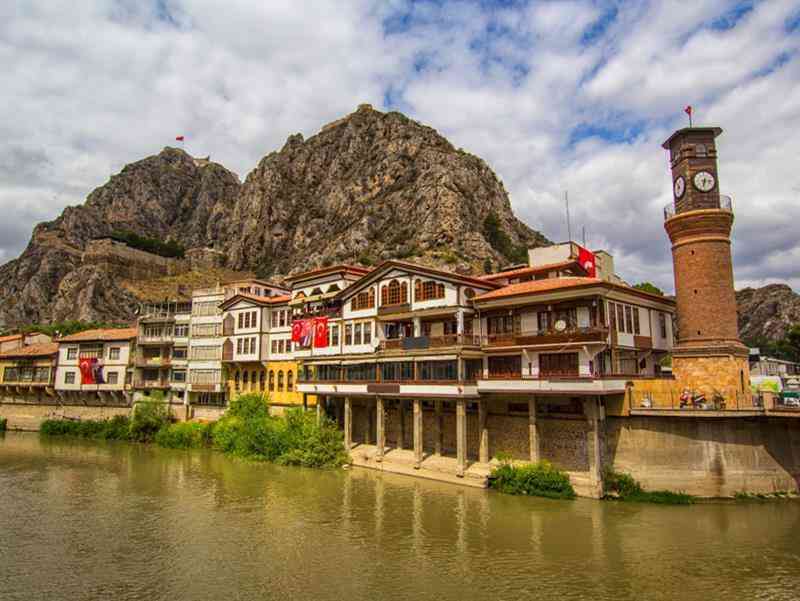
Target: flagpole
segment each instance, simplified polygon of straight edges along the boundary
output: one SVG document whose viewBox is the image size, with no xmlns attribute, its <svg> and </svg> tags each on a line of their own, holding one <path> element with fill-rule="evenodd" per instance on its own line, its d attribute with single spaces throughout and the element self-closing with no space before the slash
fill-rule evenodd
<svg viewBox="0 0 800 601">
<path fill-rule="evenodd" d="M 568 233 L 568 241 L 572 243 L 571 228 L 570 215 L 569 211 L 568 190 L 565 190 L 565 198 L 566 214 Z"/>
</svg>

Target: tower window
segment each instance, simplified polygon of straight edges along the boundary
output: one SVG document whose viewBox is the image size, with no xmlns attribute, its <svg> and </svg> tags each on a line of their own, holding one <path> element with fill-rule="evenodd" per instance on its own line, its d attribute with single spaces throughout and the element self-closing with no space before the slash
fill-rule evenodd
<svg viewBox="0 0 800 601">
<path fill-rule="evenodd" d="M 700 157 L 706 157 L 707 155 L 706 146 L 703 144 L 697 144 L 695 147 L 695 156 Z"/>
</svg>

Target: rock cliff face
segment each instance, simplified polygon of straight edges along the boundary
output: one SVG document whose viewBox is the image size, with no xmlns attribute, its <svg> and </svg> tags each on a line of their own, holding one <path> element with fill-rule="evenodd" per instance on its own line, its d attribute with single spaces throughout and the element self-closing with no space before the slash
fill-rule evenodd
<svg viewBox="0 0 800 601">
<path fill-rule="evenodd" d="M 547 239 L 515 218 L 502 183 L 481 159 L 455 148 L 437 132 L 398 113 L 381 113 L 366 105 L 305 141 L 299 134 L 290 137 L 283 148 L 264 157 L 242 185 L 234 174 L 218 164 L 194 160 L 181 150 L 170 148 L 130 165 L 90 194 L 83 205 L 66 208 L 56 220 L 37 225 L 28 246 L 19 258 L 0 267 L 0 321 L 15 325 L 72 318 L 112 320 L 131 319 L 137 299 L 108 268 L 81 262 L 88 241 L 121 228 L 162 240 L 176 240 L 186 247 L 213 247 L 227 254 L 227 269 L 254 271 L 264 277 L 276 277 L 341 261 L 370 265 L 387 258 L 403 258 L 463 272 L 481 273 L 487 258 L 495 268 L 511 262 L 518 249 L 546 244 Z M 492 214 L 498 223 L 493 236 L 485 232 L 484 221 Z"/>
<path fill-rule="evenodd" d="M 792 290 L 789 286 L 781 284 L 771 284 L 758 289 L 746 288 L 737 292 L 736 296 L 738 308 L 740 337 L 747 343 L 756 345 L 762 340 L 778 340 L 784 337 L 788 328 L 796 324 L 800 324 L 800 296 Z"/>
</svg>

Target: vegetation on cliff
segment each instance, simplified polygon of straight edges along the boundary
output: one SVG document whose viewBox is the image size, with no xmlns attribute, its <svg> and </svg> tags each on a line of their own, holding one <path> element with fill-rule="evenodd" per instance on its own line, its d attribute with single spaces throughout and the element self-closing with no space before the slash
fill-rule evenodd
<svg viewBox="0 0 800 601">
<path fill-rule="evenodd" d="M 140 235 L 128 230 L 116 230 L 110 235 L 114 239 L 123 242 L 132 248 L 169 258 L 183 258 L 185 254 L 185 246 L 174 240 L 163 241 L 158 239 Z"/>
</svg>

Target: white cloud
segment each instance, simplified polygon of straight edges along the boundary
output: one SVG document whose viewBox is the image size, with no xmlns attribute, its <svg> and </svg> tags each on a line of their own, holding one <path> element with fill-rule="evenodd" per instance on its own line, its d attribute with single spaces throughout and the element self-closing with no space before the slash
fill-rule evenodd
<svg viewBox="0 0 800 601">
<path fill-rule="evenodd" d="M 265 153 L 281 147 L 289 133 L 309 134 L 364 102 L 400 109 L 438 129 L 455 144 L 485 158 L 507 185 L 517 214 L 555 240 L 566 238 L 562 192 L 569 188 L 575 232 L 586 226 L 591 244 L 614 252 L 621 275 L 632 281 L 647 279 L 671 289 L 669 246 L 662 227 L 661 207 L 670 201 L 670 179 L 661 143 L 675 127 L 684 126 L 683 105 L 694 104 L 698 121 L 722 126 L 720 175 L 721 187 L 735 198 L 735 271 L 740 284 L 786 281 L 800 289 L 800 276 L 795 275 L 800 246 L 792 226 L 800 217 L 799 143 L 794 133 L 800 129 L 800 34 L 786 30 L 786 22 L 798 15 L 795 1 L 773 0 L 743 11 L 739 2 L 706 0 L 618 4 L 600 1 L 546 2 L 492 6 L 490 2 L 328 1 L 228 1 L 224 9 L 210 0 L 97 0 L 75 3 L 40 0 L 0 4 L 0 64 L 3 70 L 0 166 L 0 209 L 8 216 L 0 230 L 0 261 L 20 253 L 36 221 L 54 218 L 65 205 L 77 203 L 126 163 L 154 153 L 184 133 L 190 153 L 211 156 L 244 176 Z"/>
</svg>

